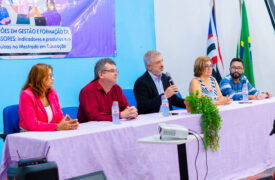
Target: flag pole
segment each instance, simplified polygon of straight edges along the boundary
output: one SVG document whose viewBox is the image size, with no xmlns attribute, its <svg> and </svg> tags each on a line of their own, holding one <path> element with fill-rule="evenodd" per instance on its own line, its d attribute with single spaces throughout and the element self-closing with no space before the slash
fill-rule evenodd
<svg viewBox="0 0 275 180">
<path fill-rule="evenodd" d="M 240 8 L 240 13 L 241 15 L 242 6 L 242 2 L 241 1 L 243 0 L 239 0 Z"/>
<path fill-rule="evenodd" d="M 214 12 L 214 17 L 216 21 L 216 19 L 215 6 L 215 0 L 213 0 L 213 4 Z"/>
<path fill-rule="evenodd" d="M 241 17 L 240 26 L 240 32 L 239 30 L 240 34 L 237 45 L 237 52 L 236 57 L 240 57 L 240 51 L 239 53 L 240 49 L 240 45 L 241 37 L 242 23 L 242 0 L 239 0 L 240 12 L 240 19 Z"/>
</svg>

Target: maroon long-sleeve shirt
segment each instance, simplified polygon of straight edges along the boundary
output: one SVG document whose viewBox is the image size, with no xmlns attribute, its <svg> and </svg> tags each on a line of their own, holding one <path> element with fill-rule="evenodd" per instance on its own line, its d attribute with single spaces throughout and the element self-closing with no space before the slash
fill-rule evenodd
<svg viewBox="0 0 275 180">
<path fill-rule="evenodd" d="M 82 89 L 79 96 L 79 104 L 78 115 L 78 120 L 81 124 L 82 122 L 95 121 L 111 121 L 112 119 L 112 112 L 111 112 L 113 101 L 118 101 L 119 105 L 120 112 L 124 110 L 129 105 L 125 96 L 122 91 L 122 90 L 118 85 L 114 85 L 108 93 L 106 94 L 102 87 L 98 81 L 99 80 L 93 80 Z"/>
</svg>

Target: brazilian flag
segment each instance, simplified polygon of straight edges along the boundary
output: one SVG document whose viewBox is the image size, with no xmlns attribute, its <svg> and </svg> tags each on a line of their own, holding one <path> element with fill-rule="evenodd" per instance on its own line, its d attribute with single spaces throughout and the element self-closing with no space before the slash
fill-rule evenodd
<svg viewBox="0 0 275 180">
<path fill-rule="evenodd" d="M 237 53 L 237 57 L 241 58 L 243 61 L 245 70 L 244 74 L 248 79 L 251 84 L 251 85 L 255 87 L 254 77 L 253 70 L 252 58 L 251 47 L 251 43 L 250 39 L 248 22 L 246 8 L 245 3 L 243 0 L 242 7 L 242 25 L 241 30 L 240 43 L 238 44 Z"/>
</svg>

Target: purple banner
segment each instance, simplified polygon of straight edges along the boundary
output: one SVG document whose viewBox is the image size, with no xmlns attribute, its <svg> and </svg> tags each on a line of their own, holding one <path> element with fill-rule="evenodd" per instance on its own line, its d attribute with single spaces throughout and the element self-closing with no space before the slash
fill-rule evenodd
<svg viewBox="0 0 275 180">
<path fill-rule="evenodd" d="M 0 24 L 4 26 L 0 26 L 0 58 L 25 58 L 66 57 L 87 57 L 110 56 L 116 56 L 115 23 L 114 0 L 6 0 L 0 1 Z"/>
</svg>

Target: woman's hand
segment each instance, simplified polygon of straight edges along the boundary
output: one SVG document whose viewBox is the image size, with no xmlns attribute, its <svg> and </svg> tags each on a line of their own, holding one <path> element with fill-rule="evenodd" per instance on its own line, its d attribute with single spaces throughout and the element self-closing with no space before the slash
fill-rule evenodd
<svg viewBox="0 0 275 180">
<path fill-rule="evenodd" d="M 59 124 L 57 124 L 56 130 L 72 130 L 77 129 L 79 124 L 77 119 L 73 119 L 72 120 L 68 114 L 67 114 L 62 120 Z M 65 119 L 70 119 L 69 121 L 68 121 Z"/>
<path fill-rule="evenodd" d="M 215 102 L 216 105 L 226 105 L 231 103 L 231 99 L 227 96 L 220 96 L 222 97 L 218 97 L 220 98 L 216 101 Z"/>
</svg>

